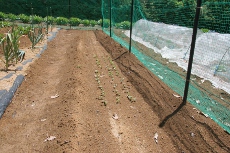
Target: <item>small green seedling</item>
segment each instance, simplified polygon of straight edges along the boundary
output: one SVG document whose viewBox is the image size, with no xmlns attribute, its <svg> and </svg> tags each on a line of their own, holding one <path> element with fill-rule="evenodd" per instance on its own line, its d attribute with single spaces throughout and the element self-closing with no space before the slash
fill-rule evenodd
<svg viewBox="0 0 230 153">
<path fill-rule="evenodd" d="M 116 103 L 120 103 L 120 98 L 118 97 L 116 97 Z"/>
<path fill-rule="evenodd" d="M 133 97 L 128 94 L 127 97 L 131 102 L 135 102 L 136 100 L 137 99 Z"/>
<path fill-rule="evenodd" d="M 103 98 L 104 97 L 100 96 L 96 99 L 101 100 L 103 100 Z"/>
<path fill-rule="evenodd" d="M 105 105 L 103 106 L 107 106 L 107 102 L 108 101 L 104 100 L 101 102 Z"/>
<path fill-rule="evenodd" d="M 103 90 L 103 87 L 100 85 L 97 87 L 102 90 Z"/>
<path fill-rule="evenodd" d="M 105 92 L 103 90 L 101 93 L 102 98 L 103 97 L 105 97 Z"/>
</svg>

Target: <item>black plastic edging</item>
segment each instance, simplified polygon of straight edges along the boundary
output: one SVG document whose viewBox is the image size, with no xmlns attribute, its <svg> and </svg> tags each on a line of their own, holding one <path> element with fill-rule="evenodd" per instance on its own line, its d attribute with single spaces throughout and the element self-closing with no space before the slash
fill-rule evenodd
<svg viewBox="0 0 230 153">
<path fill-rule="evenodd" d="M 0 119 L 1 117 L 5 111 L 5 110 L 10 103 L 17 89 L 21 84 L 24 79 L 24 76 L 22 75 L 18 75 L 15 80 L 13 85 L 8 92 L 4 92 L 6 93 L 2 95 L 0 101 Z"/>
</svg>

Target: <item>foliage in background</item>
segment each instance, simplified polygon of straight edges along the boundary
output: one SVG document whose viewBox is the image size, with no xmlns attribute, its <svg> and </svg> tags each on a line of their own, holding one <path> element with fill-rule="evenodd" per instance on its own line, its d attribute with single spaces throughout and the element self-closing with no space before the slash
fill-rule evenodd
<svg viewBox="0 0 230 153">
<path fill-rule="evenodd" d="M 102 25 L 102 19 L 101 19 L 97 21 L 97 25 L 103 26 Z"/>
<path fill-rule="evenodd" d="M 110 20 L 108 19 L 104 19 L 103 23 L 103 27 L 108 28 L 110 25 Z"/>
<path fill-rule="evenodd" d="M 70 1 L 70 8 L 69 5 L 69 1 L 59 0 L 20 0 L 0 0 L 0 10 L 6 14 L 12 13 L 17 15 L 22 14 L 31 15 L 31 8 L 33 8 L 34 14 L 38 15 L 44 18 L 47 15 L 56 17 L 61 16 L 66 18 L 75 17 L 82 19 L 94 20 L 98 20 L 102 18 L 101 13 L 101 0 L 89 0 L 85 1 L 81 0 L 74 0 Z M 162 22 L 168 24 L 173 24 L 181 26 L 192 27 L 193 23 L 193 16 L 196 10 L 196 0 L 133 0 L 136 6 L 140 3 L 142 7 L 133 7 L 136 9 L 142 9 L 147 19 L 155 22 Z M 204 0 L 202 6 L 202 14 L 201 19 L 205 22 L 199 23 L 200 27 L 210 29 L 218 32 L 229 33 L 230 29 L 228 21 L 226 23 L 226 17 L 229 17 L 230 2 L 228 1 Z M 115 23 L 119 23 L 125 21 L 130 21 L 130 4 L 131 0 L 120 0 L 118 1 L 113 1 L 113 13 L 116 12 L 116 15 L 120 17 L 116 19 Z M 214 26 L 221 23 L 223 27 L 224 26 L 229 27 L 225 29 L 221 29 L 221 27 Z M 173 10 L 178 10 L 181 16 L 180 19 L 174 17 L 179 15 Z M 225 15 L 221 15 L 219 11 L 217 11 L 221 9 Z M 109 12 L 109 4 L 102 4 L 107 6 L 103 8 L 108 8 Z M 2 15 L 0 11 L 0 19 L 3 14 Z M 213 7 L 215 2 L 216 7 Z M 110 18 L 107 16 L 103 18 Z M 136 17 L 135 21 L 139 19 Z M 217 24 L 210 24 L 215 22 Z"/>
<path fill-rule="evenodd" d="M 97 21 L 93 20 L 90 20 L 90 25 L 93 27 L 98 24 Z"/>
<path fill-rule="evenodd" d="M 126 30 L 130 29 L 130 25 L 131 25 L 129 21 L 123 21 L 123 22 L 115 24 L 116 27 L 120 29 L 126 29 Z"/>
<path fill-rule="evenodd" d="M 85 26 L 89 26 L 90 25 L 90 21 L 86 19 L 84 19 L 84 21 L 83 19 L 81 23 Z"/>
<path fill-rule="evenodd" d="M 34 24 L 41 24 L 39 23 L 43 22 L 43 18 L 39 16 L 35 15 L 31 16 L 31 22 Z"/>
<path fill-rule="evenodd" d="M 205 33 L 209 32 L 209 29 L 202 28 L 201 30 L 204 34 Z"/>
<path fill-rule="evenodd" d="M 17 18 L 17 16 L 11 13 L 10 13 L 6 15 L 7 19 L 12 22 L 14 22 Z"/>
<path fill-rule="evenodd" d="M 67 25 L 69 21 L 67 18 L 63 17 L 57 17 L 55 21 L 56 24 L 59 25 Z"/>
<path fill-rule="evenodd" d="M 0 10 L 5 13 L 12 13 L 18 15 L 18 14 L 22 14 L 31 15 L 31 5 L 33 8 L 33 13 L 40 16 L 44 18 L 47 14 L 47 9 L 48 7 L 49 16 L 53 16 L 56 17 L 60 16 L 68 18 L 71 17 L 77 17 L 81 19 L 98 20 L 101 18 L 101 0 L 89 0 L 85 1 L 81 0 L 71 0 L 70 3 L 71 7 L 70 8 L 70 15 L 69 12 L 69 1 L 67 0 L 0 0 Z"/>
<path fill-rule="evenodd" d="M 20 31 L 20 34 L 24 35 L 28 35 L 29 31 L 30 33 L 31 27 L 32 26 L 18 26 L 18 30 Z"/>
<path fill-rule="evenodd" d="M 47 15 L 46 18 L 45 16 L 43 20 L 46 24 L 47 22 L 47 20 L 48 18 L 48 24 L 52 24 L 51 25 L 55 23 L 55 18 L 51 16 L 48 16 L 49 17 L 47 18 Z"/>
<path fill-rule="evenodd" d="M 24 14 L 19 14 L 18 17 L 23 23 L 29 23 L 30 21 L 30 17 Z"/>
<path fill-rule="evenodd" d="M 94 20 L 90 20 L 86 19 L 82 20 L 80 18 L 72 17 L 70 19 L 63 17 L 57 17 L 57 18 L 50 16 L 48 16 L 48 20 L 47 22 L 47 17 L 42 18 L 42 17 L 36 15 L 30 16 L 24 15 L 26 14 L 21 14 L 17 16 L 16 16 L 12 14 L 10 15 L 13 16 L 18 20 L 24 23 L 37 24 L 41 24 L 42 22 L 47 23 L 52 25 L 55 24 L 60 25 L 64 25 L 79 26 L 77 25 L 82 24 L 85 26 L 90 26 L 94 27 L 96 25 L 102 25 L 102 19 L 98 20 L 99 21 Z M 122 21 L 122 22 L 115 24 L 116 29 L 117 28 L 124 29 L 129 29 L 130 27 L 130 22 L 128 21 Z M 11 24 L 10 22 L 2 21 L 0 25 L 0 29 L 2 27 L 7 27 L 11 26 Z M 109 27 L 110 23 L 110 21 L 109 19 L 105 19 L 104 22 L 104 27 Z M 24 34 L 27 34 L 30 29 L 29 30 L 23 29 L 21 28 Z M 5 17 L 4 20 L 7 19 L 8 19 L 8 17 L 3 15 Z"/>
<path fill-rule="evenodd" d="M 142 3 L 142 7 L 148 20 L 151 20 L 155 22 L 162 22 L 168 24 L 175 24 L 181 26 L 189 27 L 193 27 L 194 17 L 195 17 L 196 5 L 196 0 L 188 0 L 184 1 L 178 0 L 140 0 Z M 230 6 L 230 2 L 228 1 L 204 0 L 206 1 L 202 1 L 202 6 L 199 23 L 199 28 L 209 29 L 217 32 L 224 33 L 230 33 L 229 20 L 230 18 L 229 14 Z"/>
<path fill-rule="evenodd" d="M 7 15 L 5 13 L 1 12 L 0 13 L 0 21 L 4 21 L 6 19 Z"/>
<path fill-rule="evenodd" d="M 81 23 L 81 19 L 72 17 L 72 18 L 69 19 L 69 24 L 72 26 L 77 26 Z"/>
</svg>

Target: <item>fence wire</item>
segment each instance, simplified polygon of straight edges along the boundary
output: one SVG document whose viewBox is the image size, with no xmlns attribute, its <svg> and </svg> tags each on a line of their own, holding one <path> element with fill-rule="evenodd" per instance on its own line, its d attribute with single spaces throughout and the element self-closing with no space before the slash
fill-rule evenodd
<svg viewBox="0 0 230 153">
<path fill-rule="evenodd" d="M 189 52 L 191 43 L 196 6 L 196 1 L 170 1 L 150 0 L 146 1 L 140 0 L 134 0 L 133 22 L 132 33 L 132 53 L 151 71 L 173 90 L 183 97 L 185 82 L 186 71 L 188 66 Z M 229 27 L 230 21 L 230 2 L 217 2 L 203 1 L 200 17 L 193 63 L 191 82 L 188 95 L 188 101 L 204 114 L 212 119 L 230 134 L 230 42 L 230 31 Z M 131 0 L 102 0 L 103 31 L 109 35 L 111 34 L 113 39 L 122 45 L 129 49 L 129 44 L 131 13 Z"/>
</svg>

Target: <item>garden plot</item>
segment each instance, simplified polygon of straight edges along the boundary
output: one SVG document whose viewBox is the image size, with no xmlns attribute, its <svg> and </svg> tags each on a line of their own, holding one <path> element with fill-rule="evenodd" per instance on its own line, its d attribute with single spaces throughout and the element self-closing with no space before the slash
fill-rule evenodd
<svg viewBox="0 0 230 153">
<path fill-rule="evenodd" d="M 11 103 L 0 121 L 0 148 L 2 152 L 116 152 L 214 152 L 229 152 L 229 147 L 228 143 L 230 136 L 226 133 L 210 119 L 197 112 L 192 106 L 188 104 L 177 114 L 170 118 L 162 129 L 158 126 L 164 118 L 175 110 L 177 106 L 181 103 L 181 98 L 176 97 L 174 92 L 164 84 L 140 63 L 134 56 L 99 30 L 95 31 L 61 30 L 53 41 L 48 42 L 47 50 L 43 53 L 39 59 L 30 64 L 25 72 L 27 74 L 24 81 L 17 91 Z"/>
</svg>

